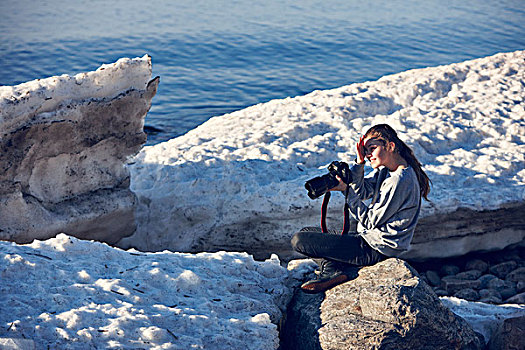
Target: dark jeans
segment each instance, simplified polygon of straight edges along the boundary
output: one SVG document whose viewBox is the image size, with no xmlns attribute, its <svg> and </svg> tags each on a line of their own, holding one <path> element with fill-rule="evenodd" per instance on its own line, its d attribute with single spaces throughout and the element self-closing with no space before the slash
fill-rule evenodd
<svg viewBox="0 0 525 350">
<path fill-rule="evenodd" d="M 387 258 L 386 256 L 371 248 L 365 240 L 355 232 L 344 235 L 332 231 L 329 233 L 323 233 L 320 228 L 314 227 L 306 227 L 294 235 L 291 241 L 292 246 L 294 250 L 307 256 L 313 258 L 323 258 L 359 266 L 367 266 L 372 265 Z"/>
</svg>

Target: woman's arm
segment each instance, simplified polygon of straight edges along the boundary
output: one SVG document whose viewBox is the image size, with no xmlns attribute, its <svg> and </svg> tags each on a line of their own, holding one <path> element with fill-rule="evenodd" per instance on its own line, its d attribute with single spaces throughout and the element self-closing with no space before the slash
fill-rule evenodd
<svg viewBox="0 0 525 350">
<path fill-rule="evenodd" d="M 358 195 L 360 199 L 365 200 L 372 197 L 377 181 L 378 175 L 377 171 L 372 177 L 368 178 L 364 177 L 365 152 L 364 139 L 364 134 L 356 144 L 356 159 L 354 164 L 351 169 L 352 177 L 352 181 L 350 185 L 354 192 Z"/>
<path fill-rule="evenodd" d="M 378 180 L 379 175 L 379 171 L 374 172 L 373 176 L 365 178 L 364 175 L 364 164 L 356 164 L 350 169 L 352 176 L 352 182 L 348 185 L 351 189 L 361 200 L 365 200 L 370 198 L 373 196 L 376 184 Z M 339 181 L 339 185 L 329 190 L 330 191 L 338 191 L 345 192 L 348 187 L 342 180 L 339 176 L 335 176 Z"/>
<path fill-rule="evenodd" d="M 364 173 L 364 164 L 357 163 L 352 166 L 351 170 L 352 176 L 352 181 L 349 185 L 354 192 L 358 195 L 361 200 L 365 200 L 370 198 L 373 196 L 379 173 L 379 171 L 374 172 L 373 176 L 365 178 Z"/>
<path fill-rule="evenodd" d="M 354 163 L 350 168 L 352 179 L 351 184 L 348 184 L 359 197 L 360 199 L 365 200 L 371 198 L 374 193 L 379 174 L 378 170 L 370 177 L 365 178 L 364 173 L 365 155 L 364 136 L 361 136 L 359 140 L 356 144 L 356 158 Z M 339 181 L 339 185 L 329 191 L 340 191 L 344 192 L 347 188 L 347 184 L 343 183 L 340 177 L 336 176 Z"/>
</svg>

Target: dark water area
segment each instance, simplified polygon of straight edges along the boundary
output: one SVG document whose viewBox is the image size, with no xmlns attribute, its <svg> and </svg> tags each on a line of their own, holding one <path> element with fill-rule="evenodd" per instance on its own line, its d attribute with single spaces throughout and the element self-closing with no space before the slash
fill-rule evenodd
<svg viewBox="0 0 525 350">
<path fill-rule="evenodd" d="M 159 88 L 145 126 L 161 130 L 148 135 L 148 144 L 153 144 L 184 134 L 210 118 L 274 99 L 302 95 L 315 90 L 333 88 L 353 83 L 377 79 L 382 76 L 411 69 L 453 63 L 503 52 L 525 49 L 525 0 L 409 1 L 394 0 L 348 1 L 265 1 L 260 3 L 251 1 L 160 1 L 115 0 L 111 2 L 50 0 L 37 2 L 25 0 L 0 0 L 0 85 L 13 85 L 39 78 L 94 70 L 104 63 L 111 63 L 122 57 L 152 56 L 154 76 L 162 76 Z"/>
</svg>

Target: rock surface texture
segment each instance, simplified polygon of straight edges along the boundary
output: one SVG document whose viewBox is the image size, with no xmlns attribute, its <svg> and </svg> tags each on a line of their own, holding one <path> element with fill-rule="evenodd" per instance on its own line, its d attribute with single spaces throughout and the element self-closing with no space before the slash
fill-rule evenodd
<svg viewBox="0 0 525 350">
<path fill-rule="evenodd" d="M 525 304 L 525 248 L 517 248 L 495 252 L 471 255 L 462 258 L 434 260 L 419 264 L 413 263 L 420 275 L 433 289 L 438 296 L 449 296 L 471 301 L 476 301 L 493 304 Z"/>
<path fill-rule="evenodd" d="M 370 267 L 365 267 L 360 270 L 357 278 L 336 287 L 323 294 L 311 296 L 299 295 L 294 299 L 295 305 L 291 306 L 284 337 L 294 339 L 286 344 L 289 349 L 451 349 L 482 349 L 484 344 L 464 319 L 457 316 L 441 303 L 438 297 L 425 282 L 418 277 L 417 272 L 404 261 L 392 258 Z M 304 309 L 303 305 L 297 304 L 301 300 L 311 307 Z"/>
<path fill-rule="evenodd" d="M 489 251 L 498 251 L 508 247 L 525 245 L 525 202 L 514 202 L 503 205 L 499 209 L 489 210 L 475 210 L 462 208 L 450 213 L 433 215 L 422 218 L 418 223 L 412 243 L 412 249 L 402 258 L 421 260 L 432 258 L 458 257 L 472 252 Z"/>
<path fill-rule="evenodd" d="M 71 76 L 64 75 L 30 82 L 11 87 L 7 86 L 0 87 L 0 239 L 23 243 L 51 237 L 63 231 L 80 238 L 100 240 L 113 243 L 135 231 L 134 213 L 136 198 L 129 188 L 129 173 L 125 165 L 128 157 L 137 153 L 147 139 L 143 130 L 144 120 L 156 91 L 159 79 L 151 80 L 151 57 L 145 56 L 137 59 L 121 59 L 114 64 L 104 65 L 95 71 Z"/>
<path fill-rule="evenodd" d="M 525 349 L 525 340 L 524 336 L 525 332 L 525 315 L 520 317 L 510 318 L 503 321 L 496 331 L 494 336 L 491 340 L 488 345 L 488 350 L 514 350 Z"/>
</svg>

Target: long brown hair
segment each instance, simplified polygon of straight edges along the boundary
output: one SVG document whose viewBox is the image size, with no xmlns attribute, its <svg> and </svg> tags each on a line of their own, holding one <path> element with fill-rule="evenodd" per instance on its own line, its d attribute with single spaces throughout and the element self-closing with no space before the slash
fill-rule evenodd
<svg viewBox="0 0 525 350">
<path fill-rule="evenodd" d="M 395 151 L 399 153 L 415 171 L 420 187 L 420 191 L 421 195 L 425 200 L 429 201 L 427 197 L 430 191 L 430 186 L 431 182 L 429 178 L 423 170 L 421 164 L 417 159 L 412 149 L 408 146 L 398 137 L 396 132 L 393 128 L 386 124 L 379 124 L 372 127 L 364 134 L 364 138 L 373 137 L 378 137 L 387 142 L 393 142 L 395 145 Z"/>
</svg>

